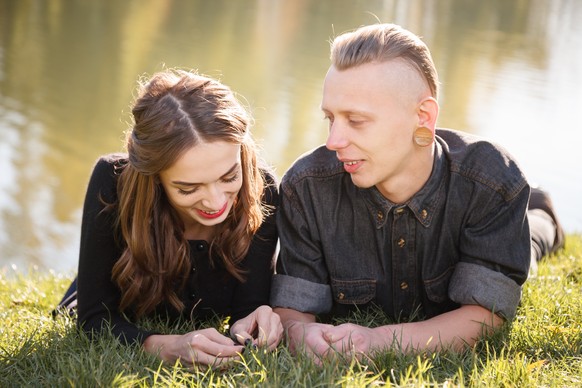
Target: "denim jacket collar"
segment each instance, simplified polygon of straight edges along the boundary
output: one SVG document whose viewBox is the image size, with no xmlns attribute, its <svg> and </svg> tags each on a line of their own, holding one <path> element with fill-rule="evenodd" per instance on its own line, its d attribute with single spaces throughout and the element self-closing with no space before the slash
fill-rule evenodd
<svg viewBox="0 0 582 388">
<path fill-rule="evenodd" d="M 446 174 L 445 174 L 447 162 L 441 144 L 435 141 L 435 151 L 433 167 L 430 177 L 423 187 L 406 203 L 402 205 L 396 204 L 385 198 L 375 186 L 365 189 L 359 189 L 362 193 L 371 216 L 375 221 L 375 225 L 377 229 L 382 228 L 387 221 L 389 212 L 394 208 L 396 212 L 407 207 L 412 211 L 419 223 L 425 227 L 429 227 L 436 211 L 444 205 L 446 185 Z"/>
</svg>

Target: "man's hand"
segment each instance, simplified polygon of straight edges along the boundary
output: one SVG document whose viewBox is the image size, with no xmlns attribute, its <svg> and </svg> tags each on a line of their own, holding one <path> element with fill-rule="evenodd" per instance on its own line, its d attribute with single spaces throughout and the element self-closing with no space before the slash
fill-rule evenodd
<svg viewBox="0 0 582 388">
<path fill-rule="evenodd" d="M 295 354 L 302 352 L 313 360 L 316 364 L 321 365 L 321 359 L 327 356 L 331 349 L 324 335 L 325 331 L 334 327 L 331 325 L 316 323 L 314 314 L 304 313 L 291 309 L 283 308 L 275 308 L 275 312 L 280 316 L 286 333 L 288 346 L 292 353 Z"/>
<path fill-rule="evenodd" d="M 327 328 L 323 334 L 330 347 L 337 353 L 350 356 L 355 356 L 360 357 L 368 354 L 372 351 L 385 349 L 391 345 L 393 339 L 387 333 L 389 330 L 387 326 L 380 328 L 370 328 L 348 323 L 333 327 Z"/>
<path fill-rule="evenodd" d="M 288 344 L 291 352 L 295 354 L 299 352 L 303 353 L 312 359 L 316 364 L 321 365 L 321 359 L 327 357 L 332 349 L 325 335 L 328 330 L 334 327 L 331 325 L 316 323 L 295 322 L 289 326 L 287 332 Z"/>
<path fill-rule="evenodd" d="M 294 352 L 303 351 L 317 363 L 321 365 L 321 358 L 328 357 L 336 354 L 361 356 L 370 354 L 371 352 L 394 348 L 403 351 L 449 349 L 460 351 L 469 346 L 473 346 L 479 338 L 501 326 L 505 320 L 482 307 L 474 305 L 464 305 L 457 309 L 434 317 L 425 321 L 388 325 L 370 328 L 348 323 L 336 326 L 315 323 L 315 315 L 306 313 L 301 313 L 291 309 L 274 309 L 280 316 L 287 333 L 290 349 Z"/>
<path fill-rule="evenodd" d="M 386 341 L 385 330 L 379 328 L 373 329 L 352 324 L 343 324 L 336 327 L 332 325 L 312 322 L 292 321 L 288 321 L 287 332 L 288 344 L 291 351 L 296 354 L 300 352 L 311 358 L 316 364 L 321 365 L 321 360 L 330 357 L 337 355 L 347 356 L 368 354 L 371 350 L 385 348 L 387 345 Z"/>
</svg>

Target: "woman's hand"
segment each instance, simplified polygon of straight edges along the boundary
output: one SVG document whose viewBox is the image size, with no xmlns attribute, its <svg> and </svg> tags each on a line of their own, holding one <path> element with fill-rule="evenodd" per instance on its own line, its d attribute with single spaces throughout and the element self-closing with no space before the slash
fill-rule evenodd
<svg viewBox="0 0 582 388">
<path fill-rule="evenodd" d="M 240 344 L 247 344 L 251 343 L 260 347 L 265 347 L 271 350 L 275 349 L 281 340 L 283 333 L 283 329 L 280 318 L 269 306 L 264 305 L 259 307 L 253 312 L 246 317 L 239 320 L 233 324 L 230 331 L 232 337 Z"/>
<path fill-rule="evenodd" d="M 144 342 L 143 346 L 147 352 L 154 354 L 163 360 L 172 363 L 179 359 L 183 364 L 192 366 L 198 364 L 213 367 L 224 367 L 226 364 L 239 359 L 244 347 L 233 343 L 233 340 L 221 334 L 214 327 L 201 330 L 193 331 L 183 335 L 153 335 L 148 337 Z"/>
</svg>

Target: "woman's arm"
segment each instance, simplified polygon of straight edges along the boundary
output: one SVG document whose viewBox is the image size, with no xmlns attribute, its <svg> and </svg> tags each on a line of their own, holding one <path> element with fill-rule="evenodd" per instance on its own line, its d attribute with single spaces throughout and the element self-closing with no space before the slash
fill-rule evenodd
<svg viewBox="0 0 582 388">
<path fill-rule="evenodd" d="M 245 272 L 246 281 L 237 285 L 233 299 L 232 316 L 234 323 L 231 327 L 231 336 L 239 343 L 243 344 L 249 341 L 258 346 L 263 346 L 271 350 L 275 348 L 282 338 L 283 330 L 279 316 L 268 305 L 270 296 L 271 282 L 274 271 L 274 263 L 278 237 L 275 217 L 279 201 L 278 192 L 275 179 L 269 174 L 266 174 L 267 184 L 264 191 L 264 203 L 268 206 L 269 213 L 253 239 L 247 255 L 242 265 Z"/>
<path fill-rule="evenodd" d="M 111 279 L 113 265 L 120 256 L 122 251 L 115 233 L 115 212 L 102 210 L 106 207 L 101 199 L 109 203 L 114 203 L 117 199 L 117 178 L 114 166 L 114 162 L 120 159 L 121 155 L 110 155 L 99 159 L 95 166 L 88 185 L 83 210 L 78 275 L 78 325 L 89 335 L 97 334 L 111 327 L 112 333 L 125 343 L 141 342 L 149 333 L 140 329 L 126 319 L 118 310 L 120 292 Z"/>
<path fill-rule="evenodd" d="M 244 271 L 245 281 L 237 284 L 232 301 L 232 320 L 236 321 L 249 315 L 260 306 L 269 304 L 271 281 L 274 271 L 275 255 L 278 239 L 278 235 L 275 217 L 279 201 L 279 195 L 273 176 L 267 175 L 268 186 L 264 189 L 264 202 L 268 207 L 270 214 L 265 219 L 253 239 L 246 257 L 241 263 L 241 267 Z"/>
</svg>

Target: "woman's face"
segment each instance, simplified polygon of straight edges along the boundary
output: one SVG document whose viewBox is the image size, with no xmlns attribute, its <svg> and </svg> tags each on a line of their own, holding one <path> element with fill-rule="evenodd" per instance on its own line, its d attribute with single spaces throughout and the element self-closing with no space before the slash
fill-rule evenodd
<svg viewBox="0 0 582 388">
<path fill-rule="evenodd" d="M 160 180 L 171 206 L 178 212 L 185 225 L 187 236 L 200 230 L 219 224 L 225 220 L 232 208 L 243 181 L 241 163 L 241 146 L 222 141 L 207 143 L 200 143 L 183 153 L 174 164 L 159 174 Z"/>
</svg>

